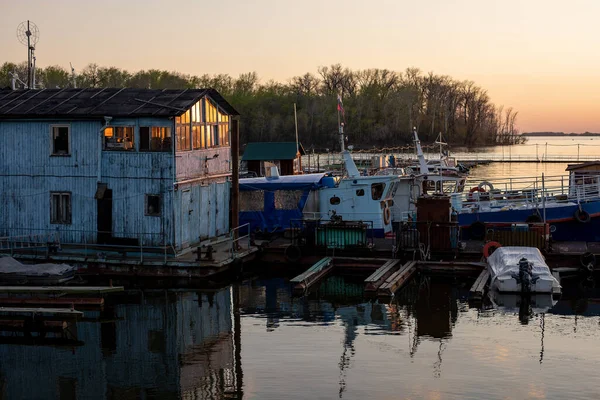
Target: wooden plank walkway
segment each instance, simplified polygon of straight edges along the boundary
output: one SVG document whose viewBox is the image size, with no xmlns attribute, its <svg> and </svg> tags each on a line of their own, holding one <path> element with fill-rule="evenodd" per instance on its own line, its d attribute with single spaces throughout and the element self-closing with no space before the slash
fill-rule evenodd
<svg viewBox="0 0 600 400">
<path fill-rule="evenodd" d="M 482 300 L 485 290 L 488 280 L 489 282 L 490 275 L 489 271 L 486 269 L 482 270 L 480 274 L 472 286 L 470 290 L 470 295 L 473 300 Z"/>
<path fill-rule="evenodd" d="M 42 297 L 44 298 L 14 296 L 16 297 L 0 297 L 0 305 L 31 306 L 65 306 L 70 307 L 75 306 L 76 308 L 83 307 L 102 307 L 104 304 L 104 299 L 101 297 L 85 297 L 81 298 L 59 297 Z"/>
<path fill-rule="evenodd" d="M 53 293 L 76 294 L 102 294 L 120 292 L 124 291 L 124 286 L 100 286 L 96 287 L 72 286 L 0 286 L 0 293 L 44 293 L 48 294 Z"/>
<path fill-rule="evenodd" d="M 79 317 L 83 315 L 83 312 L 65 308 L 37 308 L 15 307 L 0 307 L 0 314 L 21 315 L 50 315 L 54 317 Z"/>
<path fill-rule="evenodd" d="M 385 281 L 378 289 L 378 296 L 383 297 L 387 297 L 391 296 L 411 278 L 417 270 L 417 261 L 410 261 L 402 266 L 399 270 L 390 275 Z"/>
<path fill-rule="evenodd" d="M 393 272 L 395 272 L 400 261 L 401 260 L 389 260 L 385 263 L 365 280 L 365 288 L 364 290 L 366 294 L 375 294 L 377 290 Z"/>
<path fill-rule="evenodd" d="M 290 280 L 291 283 L 295 283 L 294 290 L 294 294 L 303 294 L 312 286 L 331 273 L 334 269 L 333 260 L 331 257 L 325 257 L 316 263 L 306 271 Z"/>
</svg>

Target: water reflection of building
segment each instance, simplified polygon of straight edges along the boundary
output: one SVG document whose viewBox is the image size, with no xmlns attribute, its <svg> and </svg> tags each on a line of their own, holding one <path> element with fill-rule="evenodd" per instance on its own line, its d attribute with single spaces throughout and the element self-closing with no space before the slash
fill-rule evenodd
<svg viewBox="0 0 600 400">
<path fill-rule="evenodd" d="M 40 346 L 4 345 L 0 347 L 0 399 L 38 398 L 49 399 L 77 398 L 134 399 L 158 399 L 200 398 L 204 399 L 241 398 L 241 375 L 239 361 L 239 314 L 234 318 L 232 288 L 209 295 L 187 292 L 162 292 L 154 296 L 145 295 L 127 298 L 128 303 L 114 306 L 114 321 L 104 323 L 83 321 L 76 324 L 77 336 L 85 345 L 75 348 Z M 86 319 L 92 317 L 106 318 L 105 312 L 86 313 Z"/>
</svg>

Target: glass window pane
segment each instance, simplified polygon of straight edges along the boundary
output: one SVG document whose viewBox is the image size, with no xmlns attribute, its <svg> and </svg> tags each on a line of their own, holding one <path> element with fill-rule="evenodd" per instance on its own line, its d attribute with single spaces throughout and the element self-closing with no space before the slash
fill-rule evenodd
<svg viewBox="0 0 600 400">
<path fill-rule="evenodd" d="M 211 126 L 207 126 L 206 129 L 206 144 L 207 148 L 213 146 L 213 140 L 211 130 Z"/>
<path fill-rule="evenodd" d="M 131 151 L 135 150 L 134 145 L 134 127 L 130 126 L 122 126 L 118 127 L 109 127 L 104 130 L 104 150 L 116 150 L 121 151 L 126 150 Z"/>
<path fill-rule="evenodd" d="M 193 125 L 192 129 L 193 147 L 195 149 L 199 149 L 200 147 L 200 134 L 201 134 L 199 125 Z"/>
</svg>

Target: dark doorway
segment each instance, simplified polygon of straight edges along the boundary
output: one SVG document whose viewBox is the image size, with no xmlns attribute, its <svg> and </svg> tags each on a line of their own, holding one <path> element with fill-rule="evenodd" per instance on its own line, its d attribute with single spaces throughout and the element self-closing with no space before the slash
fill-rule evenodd
<svg viewBox="0 0 600 400">
<path fill-rule="evenodd" d="M 106 244 L 110 242 L 112 238 L 112 189 L 105 189 L 102 197 L 97 199 L 98 210 L 97 214 L 98 244 Z"/>
</svg>

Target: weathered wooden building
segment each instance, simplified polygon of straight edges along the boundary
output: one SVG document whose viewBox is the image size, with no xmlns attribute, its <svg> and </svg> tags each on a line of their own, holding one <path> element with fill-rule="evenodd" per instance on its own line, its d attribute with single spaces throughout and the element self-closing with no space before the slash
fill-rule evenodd
<svg viewBox="0 0 600 400">
<path fill-rule="evenodd" d="M 291 175 L 300 174 L 302 170 L 301 156 L 306 154 L 301 144 L 294 142 L 252 142 L 247 144 L 243 154 L 242 161 L 246 162 L 248 172 L 252 172 L 257 176 L 265 176 L 269 165 L 278 167 L 280 175 Z"/>
<path fill-rule="evenodd" d="M 121 244 L 143 246 L 169 246 L 179 252 L 203 240 L 229 232 L 231 157 L 230 132 L 231 120 L 238 112 L 214 89 L 174 90 L 123 89 L 92 89 L 0 90 L 0 236 L 16 236 L 59 231 L 61 242 Z"/>
</svg>

